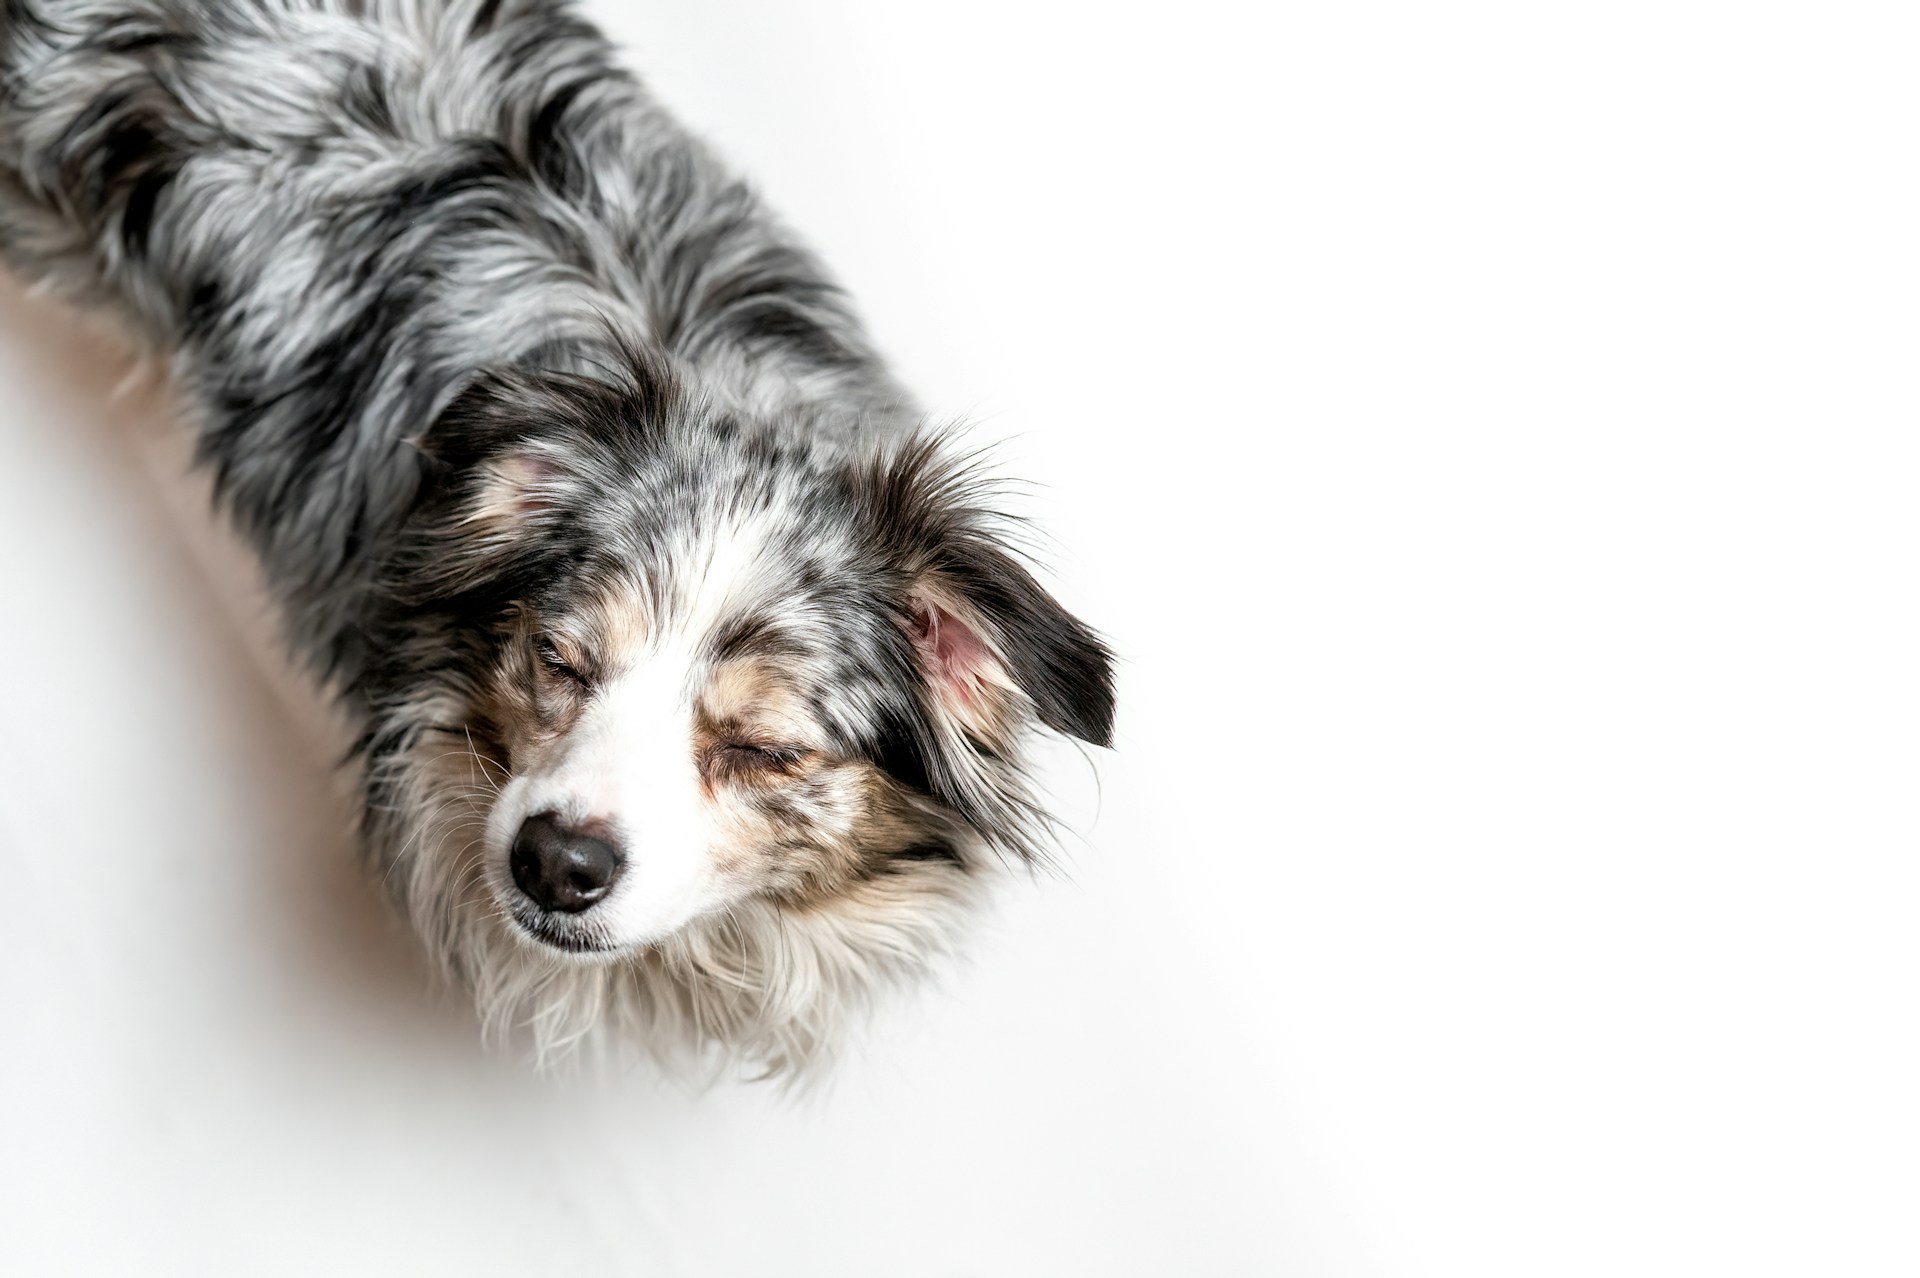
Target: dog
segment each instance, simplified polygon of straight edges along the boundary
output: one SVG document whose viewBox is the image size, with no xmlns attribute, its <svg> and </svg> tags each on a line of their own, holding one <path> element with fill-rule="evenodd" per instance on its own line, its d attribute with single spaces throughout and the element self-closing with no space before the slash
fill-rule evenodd
<svg viewBox="0 0 1920 1278">
<path fill-rule="evenodd" d="M 554 0 L 0 0 L 0 258 L 23 277 L 118 317 L 169 360 L 221 506 L 261 559 L 292 647 L 354 723 L 363 848 L 439 965 L 473 992 L 485 1030 L 553 1060 L 584 1043 L 631 1042 L 663 1058 L 713 1059 L 789 1074 L 828 1058 L 852 1017 L 956 948 L 997 866 L 1042 860 L 1052 827 L 1028 776 L 1038 733 L 1109 745 L 1115 696 L 1108 646 L 1043 590 L 1013 548 L 981 468 L 923 421 L 821 264 L 712 153 L 661 108 L 571 4 Z"/>
</svg>

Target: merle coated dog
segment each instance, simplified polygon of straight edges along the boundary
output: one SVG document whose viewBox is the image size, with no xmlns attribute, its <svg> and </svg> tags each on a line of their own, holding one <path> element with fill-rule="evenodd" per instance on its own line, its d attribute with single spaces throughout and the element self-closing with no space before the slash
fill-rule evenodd
<svg viewBox="0 0 1920 1278">
<path fill-rule="evenodd" d="M 223 506 L 262 558 L 292 641 L 357 724 L 366 851 L 435 956 L 473 990 L 490 1029 L 525 1032 L 543 1054 L 600 1035 L 789 1069 L 819 1058 L 849 1014 L 953 946 L 995 865 L 1038 857 L 1049 829 L 1026 776 L 1026 748 L 1041 728 L 1106 745 L 1114 709 L 1109 654 L 1098 637 L 1050 598 L 1010 550 L 978 473 L 929 432 L 819 262 L 620 65 L 607 40 L 568 5 L 547 0 L 0 0 L 0 255 L 19 274 L 120 317 L 170 361 Z"/>
</svg>

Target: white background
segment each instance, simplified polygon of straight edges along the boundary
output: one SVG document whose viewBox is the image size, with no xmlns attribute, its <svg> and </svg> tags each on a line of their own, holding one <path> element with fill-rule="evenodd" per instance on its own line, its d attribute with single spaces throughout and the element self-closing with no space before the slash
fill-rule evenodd
<svg viewBox="0 0 1920 1278">
<path fill-rule="evenodd" d="M 751 1087 L 695 1095 L 648 1078 L 556 1083 L 479 1056 L 458 1002 L 430 996 L 410 944 L 355 873 L 323 740 L 263 651 L 240 557 L 211 524 L 150 390 L 109 399 L 125 363 L 43 305 L 0 293 L 0 853 L 0 1269 L 8 1273 L 599 1273 L 710 1276 L 1913 1274 L 1920 1265 L 1920 1118 L 1916 437 L 1920 116 L 1909 5 L 1652 3 L 1291 5 L 599 3 L 664 97 L 721 146 L 826 254 L 925 401 L 997 438 L 1055 543 L 1050 579 L 1123 653 L 1120 749 L 1089 769 L 1061 752 L 1072 875 L 1014 889 L 969 966 L 880 1022 L 822 1094 L 795 1103 Z"/>
</svg>

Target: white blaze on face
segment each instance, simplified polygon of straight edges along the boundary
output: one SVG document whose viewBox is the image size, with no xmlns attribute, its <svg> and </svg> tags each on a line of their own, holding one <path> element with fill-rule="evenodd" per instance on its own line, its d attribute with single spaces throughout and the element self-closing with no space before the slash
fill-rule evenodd
<svg viewBox="0 0 1920 1278">
<path fill-rule="evenodd" d="M 605 828 L 626 858 L 624 868 L 610 895 L 582 917 L 606 943 L 627 948 L 658 941 L 696 917 L 725 908 L 741 889 L 718 872 L 715 853 L 721 834 L 703 787 L 694 746 L 696 701 L 710 672 L 702 652 L 716 628 L 751 599 L 765 566 L 768 528 L 757 522 L 739 525 L 674 557 L 679 593 L 662 626 L 630 625 L 631 650 L 599 653 L 599 666 L 607 672 L 567 735 L 502 793 L 492 824 L 496 854 L 503 861 L 521 822 L 535 813 L 554 811 L 569 825 Z"/>
<path fill-rule="evenodd" d="M 693 663 L 685 651 L 651 652 L 598 690 L 568 739 L 568 750 L 543 787 L 562 796 L 560 811 L 575 822 L 602 822 L 611 827 L 627 860 L 613 894 L 594 911 L 596 925 L 616 944 L 640 944 L 661 938 L 698 915 L 726 903 L 719 898 L 710 851 L 714 837 L 693 752 Z"/>
</svg>

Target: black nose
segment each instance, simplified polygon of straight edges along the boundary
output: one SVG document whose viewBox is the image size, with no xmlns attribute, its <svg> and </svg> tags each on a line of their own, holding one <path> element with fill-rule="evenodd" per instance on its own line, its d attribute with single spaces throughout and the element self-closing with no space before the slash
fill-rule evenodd
<svg viewBox="0 0 1920 1278">
<path fill-rule="evenodd" d="M 583 911 L 606 895 L 620 874 L 625 859 L 607 840 L 564 826 L 555 813 L 546 812 L 527 818 L 518 833 L 511 848 L 510 867 L 515 884 L 531 899 L 546 911 L 571 913 Z"/>
</svg>

